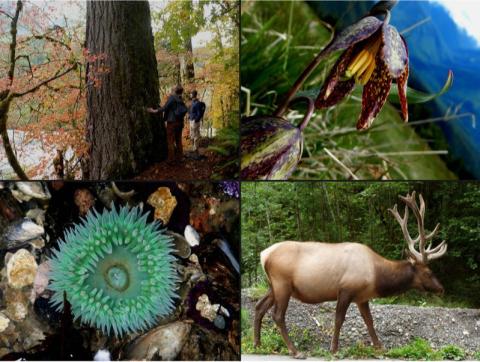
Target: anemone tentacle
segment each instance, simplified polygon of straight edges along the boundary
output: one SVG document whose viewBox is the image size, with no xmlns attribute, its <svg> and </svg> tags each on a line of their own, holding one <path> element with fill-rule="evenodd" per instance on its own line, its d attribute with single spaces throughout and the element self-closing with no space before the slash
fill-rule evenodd
<svg viewBox="0 0 480 362">
<path fill-rule="evenodd" d="M 76 226 L 65 231 L 64 240 L 58 241 L 58 249 L 54 250 L 50 259 L 50 289 L 55 291 L 49 302 L 60 312 L 63 308 L 63 293 L 67 292 L 67 299 L 71 305 L 74 319 L 93 326 L 108 334 L 113 332 L 117 336 L 153 326 L 158 318 L 170 314 L 175 307 L 174 298 L 178 297 L 176 293 L 178 278 L 176 271 L 172 237 L 168 236 L 158 222 L 147 223 L 148 213 L 142 214 L 138 207 L 133 208 L 121 207 L 118 211 L 112 204 L 112 209 L 100 213 L 95 210 L 91 211 Z"/>
</svg>

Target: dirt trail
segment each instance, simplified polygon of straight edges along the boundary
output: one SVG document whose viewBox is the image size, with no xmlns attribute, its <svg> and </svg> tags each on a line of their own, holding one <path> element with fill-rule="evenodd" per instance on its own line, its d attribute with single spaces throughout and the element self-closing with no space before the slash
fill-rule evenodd
<svg viewBox="0 0 480 362">
<path fill-rule="evenodd" d="M 196 180 L 206 180 L 210 179 L 214 171 L 214 167 L 218 162 L 218 156 L 207 149 L 208 145 L 211 144 L 212 140 L 205 139 L 201 139 L 198 154 L 191 153 L 191 146 L 189 140 L 184 136 L 183 141 L 184 156 L 182 161 L 168 164 L 166 160 L 152 165 L 139 175 L 134 178 L 138 180 Z"/>
</svg>

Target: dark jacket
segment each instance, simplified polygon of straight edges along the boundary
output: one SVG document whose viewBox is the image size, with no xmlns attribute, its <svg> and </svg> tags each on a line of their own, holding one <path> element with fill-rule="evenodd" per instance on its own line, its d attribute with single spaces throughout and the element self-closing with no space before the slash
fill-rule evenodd
<svg viewBox="0 0 480 362">
<path fill-rule="evenodd" d="M 197 99 L 193 99 L 192 102 L 191 106 L 189 110 L 189 119 L 192 121 L 199 122 L 202 118 L 203 114 L 202 113 L 202 106 L 201 102 Z"/>
<path fill-rule="evenodd" d="M 177 103 L 183 102 L 183 101 L 180 96 L 176 95 L 177 94 L 173 94 L 168 97 L 167 101 L 163 107 L 160 107 L 160 110 L 164 112 L 164 119 L 168 122 L 176 122 L 175 113 L 175 111 Z"/>
</svg>

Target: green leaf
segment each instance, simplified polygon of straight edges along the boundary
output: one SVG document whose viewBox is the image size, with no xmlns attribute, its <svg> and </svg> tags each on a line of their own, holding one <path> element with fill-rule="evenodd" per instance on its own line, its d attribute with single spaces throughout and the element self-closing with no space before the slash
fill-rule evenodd
<svg viewBox="0 0 480 362">
<path fill-rule="evenodd" d="M 410 88 L 408 88 L 407 93 L 407 99 L 408 103 L 412 104 L 416 104 L 423 103 L 430 101 L 440 96 L 449 90 L 453 83 L 453 71 L 449 69 L 448 75 L 446 81 L 443 86 L 439 92 L 430 94 L 423 92 Z M 398 95 L 398 89 L 396 86 L 392 86 L 388 99 L 393 103 L 400 103 Z"/>
</svg>

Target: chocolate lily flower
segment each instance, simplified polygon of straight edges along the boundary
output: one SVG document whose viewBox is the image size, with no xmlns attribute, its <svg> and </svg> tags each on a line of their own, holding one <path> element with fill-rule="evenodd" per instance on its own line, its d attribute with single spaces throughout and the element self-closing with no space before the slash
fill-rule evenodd
<svg viewBox="0 0 480 362">
<path fill-rule="evenodd" d="M 362 106 L 362 111 L 357 123 L 357 129 L 368 129 L 386 101 L 393 79 L 397 82 L 403 120 L 408 121 L 408 111 L 406 95 L 408 74 L 409 70 L 408 63 L 408 53 L 407 46 L 403 38 L 394 27 L 388 24 L 389 13 L 387 11 L 384 22 L 373 16 L 368 16 L 342 31 L 322 52 L 324 56 L 337 50 L 346 49 L 333 67 L 315 102 L 316 108 L 326 108 L 334 105 L 340 101 L 352 91 L 357 83 L 363 85 Z"/>
</svg>

